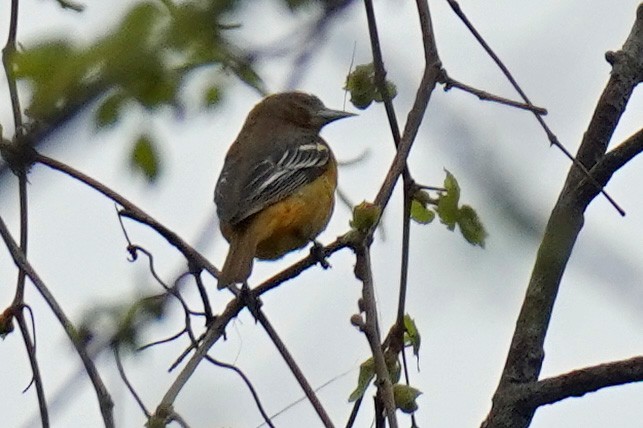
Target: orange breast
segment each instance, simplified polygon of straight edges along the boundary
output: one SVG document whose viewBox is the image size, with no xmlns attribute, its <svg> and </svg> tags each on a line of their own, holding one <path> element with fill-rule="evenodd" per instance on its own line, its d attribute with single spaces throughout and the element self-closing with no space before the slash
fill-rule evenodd
<svg viewBox="0 0 643 428">
<path fill-rule="evenodd" d="M 251 227 L 258 236 L 258 243 L 255 257 L 262 259 L 276 259 L 291 251 L 302 247 L 319 235 L 327 226 L 334 208 L 334 194 L 337 183 L 337 175 L 336 166 L 332 161 L 329 169 L 316 180 L 301 187 L 293 194 L 257 213 Z"/>
</svg>

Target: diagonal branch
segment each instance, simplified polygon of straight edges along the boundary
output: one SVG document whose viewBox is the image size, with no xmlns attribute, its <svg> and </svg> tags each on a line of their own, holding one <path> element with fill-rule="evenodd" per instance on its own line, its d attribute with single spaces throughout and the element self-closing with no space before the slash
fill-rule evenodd
<svg viewBox="0 0 643 428">
<path fill-rule="evenodd" d="M 405 206 L 410 206 L 411 192 L 413 181 L 407 168 L 407 159 L 421 124 L 433 90 L 437 82 L 441 67 L 434 36 L 427 0 L 418 0 L 417 5 L 422 33 L 425 61 L 425 67 L 412 109 L 409 112 L 404 130 L 400 137 L 396 116 L 385 83 L 385 74 L 373 6 L 371 0 L 364 0 L 374 61 L 376 82 L 383 97 L 387 115 L 397 150 L 396 155 L 374 202 L 381 212 L 386 208 L 399 177 L 403 176 Z M 397 426 L 391 380 L 384 359 L 378 325 L 376 304 L 372 290 L 373 286 L 370 271 L 370 256 L 369 252 L 370 242 L 380 217 L 361 240 L 353 246 L 357 257 L 356 276 L 362 280 L 363 286 L 362 295 L 366 318 L 364 330 L 373 354 L 377 376 L 378 396 L 376 400 L 376 407 L 382 407 L 391 426 Z M 406 240 L 402 258 L 399 299 L 395 335 L 401 343 L 403 330 L 403 320 L 407 286 L 408 239 Z M 407 234 L 409 225 L 407 217 L 404 226 Z M 383 402 L 377 405 L 379 398 Z"/>
<path fill-rule="evenodd" d="M 123 207 L 120 214 L 134 219 L 153 228 L 184 255 L 191 265 L 203 268 L 216 278 L 219 271 L 204 257 L 173 232 L 157 221 L 121 195 L 99 182 L 67 165 L 37 153 L 35 153 L 34 160 L 70 176 L 93 188 Z M 182 387 L 205 356 L 205 352 L 197 351 L 177 378 L 166 394 L 153 417 L 158 418 L 162 415 L 168 415 L 167 410 Z M 227 324 L 246 305 L 243 296 L 237 296 L 231 303 L 226 317 L 218 316 L 213 326 L 208 329 L 200 349 L 208 350 L 222 335 Z M 284 281 L 297 275 L 318 261 L 316 257 L 310 256 L 255 289 L 252 294 L 259 295 L 268 291 Z M 314 395 L 314 391 L 308 386 L 303 377 L 295 375 L 314 406 L 327 426 L 331 426 L 330 420 Z M 328 255 L 348 245 L 343 239 L 339 239 L 323 250 Z M 262 324 L 266 330 L 270 329 L 266 319 Z M 293 373 L 297 373 L 296 366 L 289 364 Z M 259 321 L 263 321 L 264 317 L 259 317 Z M 273 336 L 273 342 L 279 347 Z"/>
<path fill-rule="evenodd" d="M 238 374 L 246 385 L 250 392 L 260 413 L 264 420 L 264 423 L 270 428 L 276 428 L 272 422 L 270 417 L 265 410 L 262 404 L 258 394 L 252 383 L 246 374 L 240 369 L 234 365 L 217 360 L 209 356 L 206 356 L 206 359 L 213 364 L 217 366 L 229 369 L 233 371 Z"/>
<path fill-rule="evenodd" d="M 607 182 L 613 174 L 639 154 L 643 152 L 643 130 L 642 128 L 616 147 L 603 156 L 594 166 L 591 170 L 592 175 L 596 177 L 599 182 Z M 586 182 L 581 182 L 578 186 L 583 186 Z"/>
<path fill-rule="evenodd" d="M 494 396 L 492 409 L 483 424 L 484 428 L 509 427 L 528 427 L 538 407 L 520 402 L 516 389 L 537 382 L 544 357 L 544 343 L 561 280 L 584 221 L 584 213 L 588 205 L 599 193 L 596 186 L 579 186 L 586 176 L 572 166 L 548 222 L 536 259 L 523 304 L 518 319 L 499 385 Z M 634 88 L 643 76 L 642 68 L 628 67 L 622 63 L 615 63 L 613 72 L 598 102 L 593 116 L 579 148 L 577 159 L 590 167 L 596 164 L 604 154 L 612 134 Z M 618 58 L 629 63 L 628 58 L 639 58 L 643 65 L 643 3 L 637 10 L 637 18 Z M 634 142 L 625 147 L 636 146 Z"/>
<path fill-rule="evenodd" d="M 453 88 L 456 88 L 474 95 L 478 97 L 480 100 L 494 102 L 510 106 L 516 108 L 531 111 L 539 115 L 546 115 L 547 111 L 546 109 L 529 104 L 519 102 L 495 95 L 492 94 L 465 84 L 452 78 L 451 78 L 444 69 L 440 78 L 440 83 L 444 85 L 444 90 L 448 91 Z"/>
<path fill-rule="evenodd" d="M 96 392 L 104 423 L 106 427 L 110 428 L 114 427 L 113 410 L 113 402 L 96 368 L 83 343 L 81 342 L 77 331 L 47 287 L 37 274 L 26 258 L 13 238 L 1 217 L 0 218 L 0 235 L 4 241 L 16 265 L 24 271 L 39 292 L 43 297 L 60 323 L 76 350 L 81 359 Z"/>
<path fill-rule="evenodd" d="M 187 243 L 174 232 L 163 225 L 127 199 L 115 191 L 94 179 L 68 165 L 38 153 L 34 154 L 34 161 L 42 164 L 50 168 L 66 174 L 75 179 L 94 189 L 118 204 L 123 208 L 121 215 L 125 216 L 147 225 L 155 230 L 184 255 L 186 259 L 201 267 L 217 279 L 219 273 L 218 269 L 213 265 L 202 255 Z"/>
<path fill-rule="evenodd" d="M 354 246 L 356 256 L 355 275 L 363 283 L 362 293 L 363 309 L 365 317 L 362 329 L 368 341 L 373 356 L 375 371 L 377 378 L 376 383 L 378 391 L 377 396 L 381 398 L 384 412 L 388 421 L 390 428 L 397 428 L 398 425 L 395 413 L 396 409 L 392 383 L 389 371 L 385 360 L 379 326 L 372 273 L 372 266 L 370 256 L 370 248 L 368 236 L 365 236 L 362 241 Z"/>
<path fill-rule="evenodd" d="M 264 313 L 260 310 L 251 310 L 256 318 L 261 324 L 264 329 L 293 374 L 311 404 L 326 428 L 333 428 L 334 426 L 329 416 L 319 400 L 314 390 L 311 386 L 303 373 L 288 350 L 285 344 L 278 335 L 276 331 L 268 320 Z"/>
<path fill-rule="evenodd" d="M 508 69 L 466 16 L 460 7 L 459 3 L 455 0 L 446 0 L 454 12 L 460 19 L 478 42 L 501 70 L 504 75 L 527 105 L 533 107 L 533 105 L 525 93 L 518 84 L 516 80 Z M 541 115 L 532 110 L 536 119 L 545 132 L 551 144 L 557 147 L 588 179 L 621 215 L 626 215 L 623 210 L 593 177 L 588 170 L 588 166 L 584 164 L 583 159 L 573 156 L 569 150 L 559 141 L 557 137 L 551 130 Z"/>
<path fill-rule="evenodd" d="M 32 380 L 35 384 L 41 418 L 42 427 L 49 427 L 49 413 L 42 379 L 36 355 L 36 343 L 35 330 L 33 341 L 30 336 L 24 314 L 24 294 L 26 278 L 25 270 L 19 267 L 15 294 L 12 305 L 23 339 L 26 348 L 32 371 Z M 18 22 L 19 0 L 12 0 L 9 31 L 6 44 L 2 51 L 2 61 L 8 85 L 15 129 L 13 145 L 22 146 L 26 144 L 23 138 L 23 123 L 20 102 L 15 75 L 12 65 L 12 57 L 16 51 L 16 46 Z M 22 162 L 14 171 L 18 177 L 19 183 L 20 229 L 20 251 L 25 255 L 27 254 L 28 238 L 28 207 L 26 167 Z"/>
<path fill-rule="evenodd" d="M 525 399 L 531 408 L 554 403 L 561 400 L 572 397 L 579 397 L 588 393 L 597 391 L 603 388 L 643 381 L 643 355 L 629 359 L 602 364 L 573 371 L 559 376 L 548 378 L 527 386 Z"/>
</svg>

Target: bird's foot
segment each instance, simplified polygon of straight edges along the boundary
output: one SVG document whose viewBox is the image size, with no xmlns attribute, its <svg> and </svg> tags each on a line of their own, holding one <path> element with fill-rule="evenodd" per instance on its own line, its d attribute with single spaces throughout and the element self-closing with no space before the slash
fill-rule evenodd
<svg viewBox="0 0 643 428">
<path fill-rule="evenodd" d="M 331 267 L 327 259 L 327 255 L 324 246 L 320 243 L 314 239 L 310 252 L 312 257 L 314 257 L 318 263 L 323 267 L 321 268 L 327 269 Z"/>
<path fill-rule="evenodd" d="M 247 282 L 244 282 L 240 290 L 241 290 L 239 297 L 243 303 L 248 309 L 254 317 L 256 322 L 257 318 L 257 314 L 262 305 L 261 299 L 257 296 L 253 290 L 249 288 Z"/>
</svg>

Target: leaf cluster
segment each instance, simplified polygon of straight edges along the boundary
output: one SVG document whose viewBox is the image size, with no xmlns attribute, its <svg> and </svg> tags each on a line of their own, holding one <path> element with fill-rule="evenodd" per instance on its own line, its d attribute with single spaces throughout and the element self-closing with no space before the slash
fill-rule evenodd
<svg viewBox="0 0 643 428">
<path fill-rule="evenodd" d="M 446 176 L 443 186 L 444 186 L 437 199 L 433 198 L 424 190 L 419 190 L 414 194 L 411 207 L 411 218 L 418 223 L 423 224 L 428 224 L 432 222 L 437 214 L 442 224 L 446 225 L 447 229 L 453 231 L 457 224 L 463 236 L 467 241 L 473 245 L 484 247 L 486 238 L 488 235 L 476 211 L 469 205 L 460 205 L 460 187 L 455 177 L 446 169 Z"/>
<path fill-rule="evenodd" d="M 122 117 L 128 106 L 137 105 L 151 113 L 163 107 L 179 108 L 181 104 L 181 91 L 192 72 L 198 68 L 209 68 L 213 72 L 203 88 L 202 105 L 208 107 L 218 104 L 222 98 L 221 80 L 214 77 L 232 74 L 253 87 L 260 88 L 262 83 L 252 64 L 228 39 L 232 26 L 225 24 L 241 2 L 229 0 L 192 0 L 174 4 L 171 0 L 138 2 L 128 11 L 113 31 L 83 47 L 69 38 L 52 39 L 16 52 L 10 58 L 15 78 L 28 84 L 31 94 L 26 112 L 31 121 L 30 126 L 54 127 L 80 109 L 97 100 L 99 104 L 95 112 L 95 125 L 99 130 L 115 125 Z M 131 150 L 131 164 L 149 180 L 156 179 L 159 168 L 150 161 L 159 157 L 152 139 L 148 136 L 139 138 Z M 148 144 L 142 144 L 144 137 Z"/>
<path fill-rule="evenodd" d="M 350 102 L 357 108 L 363 110 L 370 106 L 371 102 L 376 102 L 380 103 L 384 101 L 385 97 L 378 87 L 375 76 L 375 69 L 373 63 L 357 65 L 354 71 L 350 73 L 347 77 L 344 89 L 348 91 L 351 95 Z M 397 90 L 396 86 L 393 82 L 386 80 L 385 84 L 387 93 L 386 96 L 391 99 L 395 98 L 397 94 Z"/>
<path fill-rule="evenodd" d="M 401 373 L 401 365 L 399 361 L 399 356 L 387 349 L 384 354 L 385 361 L 393 388 L 394 397 L 395 403 L 397 408 L 406 413 L 412 413 L 419 409 L 415 399 L 423 393 L 415 388 L 405 384 L 400 383 Z M 356 389 L 349 395 L 349 402 L 354 402 L 363 397 L 368 388 L 375 378 L 375 365 L 373 357 L 370 357 L 361 364 L 358 379 L 358 383 Z M 414 355 L 418 356 L 420 345 L 420 335 L 413 319 L 407 313 L 404 318 L 404 343 L 406 347 L 412 347 Z"/>
</svg>

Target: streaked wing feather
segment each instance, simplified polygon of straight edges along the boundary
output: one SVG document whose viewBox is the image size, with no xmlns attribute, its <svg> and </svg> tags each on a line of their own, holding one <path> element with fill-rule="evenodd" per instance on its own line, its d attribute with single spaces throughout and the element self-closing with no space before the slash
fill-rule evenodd
<svg viewBox="0 0 643 428">
<path fill-rule="evenodd" d="M 330 156 L 329 149 L 323 144 L 316 142 L 290 147 L 278 154 L 280 158 L 276 160 L 269 158 L 259 163 L 248 179 L 247 183 L 243 188 L 243 198 L 240 202 L 237 216 L 231 220 L 236 223 L 291 194 L 299 187 L 317 178 L 323 171 L 322 167 L 326 165 Z"/>
</svg>

